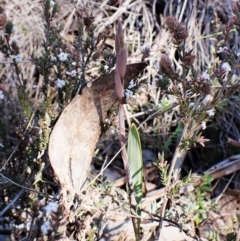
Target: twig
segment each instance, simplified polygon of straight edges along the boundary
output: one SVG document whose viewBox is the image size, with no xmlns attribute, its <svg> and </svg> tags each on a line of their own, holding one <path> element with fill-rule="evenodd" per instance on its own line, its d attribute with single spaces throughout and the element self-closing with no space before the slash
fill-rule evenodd
<svg viewBox="0 0 240 241">
<path fill-rule="evenodd" d="M 225 192 L 229 186 L 235 176 L 236 172 L 234 173 L 233 173 L 231 177 L 228 181 L 228 182 L 220 194 L 215 200 L 216 205 L 217 204 L 219 200 L 220 200 L 222 196 Z"/>
<path fill-rule="evenodd" d="M 178 103 L 174 103 L 173 105 L 169 106 L 170 107 L 165 110 L 163 110 L 161 109 L 156 111 L 143 121 L 138 127 L 138 129 L 142 128 L 143 124 L 147 122 L 149 120 L 156 116 L 158 114 L 162 114 L 173 109 L 175 107 L 179 105 Z"/>
<path fill-rule="evenodd" d="M 85 190 L 95 182 L 102 174 L 115 159 L 119 154 L 119 152 L 120 154 L 122 150 L 126 144 L 124 144 L 116 153 L 113 157 L 105 167 L 101 169 L 101 172 L 96 176 L 94 178 L 87 186 L 80 190 L 82 190 L 82 192 Z"/>
<path fill-rule="evenodd" d="M 13 181 L 5 176 L 1 173 L 0 172 L 0 176 L 7 181 L 17 186 L 29 191 L 34 192 L 40 195 L 44 196 L 46 195 L 42 193 L 34 190 L 34 189 L 29 188 L 19 184 Z"/>
<path fill-rule="evenodd" d="M 24 61 L 19 61 L 16 63 L 20 64 L 31 63 L 34 63 L 30 60 L 24 60 L 26 61 L 22 60 Z M 2 61 L 4 60 L 0 61 L 0 64 L 5 64 L 3 65 L 8 64 L 12 64 L 15 62 L 13 61 Z"/>
<path fill-rule="evenodd" d="M 228 163 L 222 167 L 216 169 L 216 170 L 209 172 L 204 172 L 205 174 L 209 174 L 213 176 L 214 179 L 220 178 L 224 176 L 228 175 L 235 172 L 240 169 L 240 161 L 239 159 L 234 161 L 233 161 L 229 163 Z"/>
<path fill-rule="evenodd" d="M 130 116 L 126 106 L 126 104 L 123 105 L 123 106 L 126 119 L 129 127 L 130 127 L 131 123 L 131 119 L 130 121 L 131 117 L 132 116 Z"/>
<path fill-rule="evenodd" d="M 14 198 L 9 202 L 11 203 L 8 203 L 6 207 L 1 211 L 0 212 L 0 217 L 1 217 L 5 214 L 6 210 L 7 212 L 8 210 L 14 203 L 18 198 L 20 198 L 25 191 L 24 187 L 23 189 L 20 190 L 18 194 L 16 194 Z"/>
<path fill-rule="evenodd" d="M 183 15 L 185 11 L 188 0 L 185 0 L 182 7 L 180 15 L 178 21 L 181 22 L 183 17 Z"/>
<path fill-rule="evenodd" d="M 72 19 L 76 11 L 78 4 L 80 4 L 81 0 L 77 0 L 79 1 L 76 3 L 74 8 L 68 18 L 67 22 L 64 27 L 64 28 L 61 33 L 60 35 L 63 37 L 67 31 L 71 24 Z"/>
<path fill-rule="evenodd" d="M 186 136 L 186 133 L 188 129 L 188 124 L 189 126 L 188 122 L 184 127 L 182 134 L 177 147 L 174 154 L 171 164 L 168 176 L 169 176 L 168 179 L 166 186 L 166 192 L 164 196 L 164 201 L 161 210 L 161 221 L 160 219 L 159 227 L 157 231 L 156 239 L 154 240 L 159 241 L 160 241 L 160 239 L 163 221 L 166 209 L 167 203 L 168 203 L 168 199 L 169 189 L 171 184 L 172 176 L 175 166 L 176 163 L 179 157 L 181 158 L 182 154 L 181 146 L 183 138 Z"/>
<path fill-rule="evenodd" d="M 240 241 L 240 228 L 239 226 L 238 231 L 236 237 L 236 241 Z"/>
<path fill-rule="evenodd" d="M 152 14 L 154 18 L 156 26 L 158 30 L 158 32 L 161 32 L 161 29 L 159 24 L 158 23 L 156 16 L 156 6 L 157 0 L 155 0 L 153 1 L 152 10 Z"/>
</svg>

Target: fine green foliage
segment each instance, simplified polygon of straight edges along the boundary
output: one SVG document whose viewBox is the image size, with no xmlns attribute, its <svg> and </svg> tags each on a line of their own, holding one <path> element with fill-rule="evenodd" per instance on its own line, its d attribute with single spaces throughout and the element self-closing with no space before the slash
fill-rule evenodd
<svg viewBox="0 0 240 241">
<path fill-rule="evenodd" d="M 195 193 L 196 197 L 195 198 L 195 203 L 197 207 L 197 208 L 194 212 L 193 220 L 196 226 L 199 226 L 203 221 L 207 219 L 208 213 L 210 209 L 214 209 L 213 203 L 212 202 L 210 198 L 209 199 L 212 190 L 211 185 L 213 178 L 211 175 L 204 175 L 202 179 L 202 183 L 197 187 L 196 186 Z"/>
</svg>

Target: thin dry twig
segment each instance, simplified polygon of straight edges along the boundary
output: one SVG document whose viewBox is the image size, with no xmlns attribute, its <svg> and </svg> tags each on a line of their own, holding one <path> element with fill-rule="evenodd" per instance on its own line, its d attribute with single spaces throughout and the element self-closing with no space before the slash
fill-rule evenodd
<svg viewBox="0 0 240 241">
<path fill-rule="evenodd" d="M 184 128 L 181 135 L 179 142 L 175 151 L 174 154 L 171 164 L 169 172 L 169 177 L 166 186 L 166 192 L 164 196 L 164 201 L 162 205 L 161 212 L 161 220 L 159 224 L 159 227 L 157 231 L 156 240 L 160 241 L 161 233 L 162 226 L 164 218 L 167 205 L 169 199 L 168 198 L 169 189 L 171 184 L 173 172 L 175 167 L 175 165 L 179 158 L 182 158 L 182 156 L 185 151 L 182 150 L 181 146 L 183 138 L 185 137 L 188 129 L 188 125 L 190 124 L 186 124 L 185 126 L 184 124 Z"/>
</svg>

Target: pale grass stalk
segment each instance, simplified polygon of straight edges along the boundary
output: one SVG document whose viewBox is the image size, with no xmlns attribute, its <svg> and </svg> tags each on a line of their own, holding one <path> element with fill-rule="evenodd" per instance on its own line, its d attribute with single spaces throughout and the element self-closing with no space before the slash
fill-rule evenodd
<svg viewBox="0 0 240 241">
<path fill-rule="evenodd" d="M 67 22 L 64 27 L 60 35 L 60 36 L 65 37 L 66 34 L 68 30 L 69 29 L 72 22 L 72 20 L 76 12 L 77 8 L 77 7 L 82 1 L 83 0 L 78 0 L 78 1 L 72 11 L 68 18 Z"/>
<path fill-rule="evenodd" d="M 184 0 L 184 1 L 181 11 L 178 21 L 181 22 L 183 17 L 183 15 L 186 9 L 186 7 L 188 0 Z"/>
</svg>

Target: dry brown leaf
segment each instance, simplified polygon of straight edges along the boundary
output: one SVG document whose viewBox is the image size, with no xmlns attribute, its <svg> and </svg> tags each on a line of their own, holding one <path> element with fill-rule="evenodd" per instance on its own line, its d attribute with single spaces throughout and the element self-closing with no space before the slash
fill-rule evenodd
<svg viewBox="0 0 240 241">
<path fill-rule="evenodd" d="M 101 128 L 100 124 L 106 119 L 108 109 L 117 101 L 117 97 L 115 93 L 114 78 L 114 71 L 111 73 L 100 77 L 93 82 L 93 86 L 91 88 L 85 87 L 83 90 L 81 95 L 77 95 L 63 111 L 52 131 L 49 142 L 49 155 L 50 161 L 56 176 L 64 192 L 68 191 L 72 198 L 76 192 L 78 194 L 86 179 L 96 144 L 101 133 Z M 146 63 L 139 63 L 135 64 L 127 65 L 127 71 L 125 81 L 125 86 L 146 67 Z"/>
</svg>

